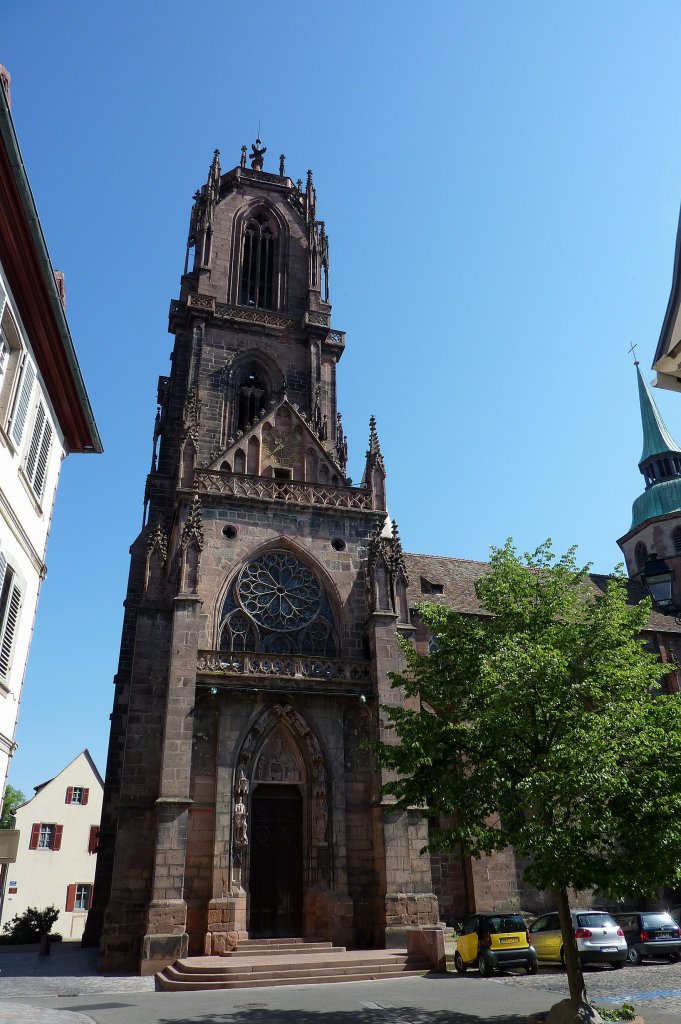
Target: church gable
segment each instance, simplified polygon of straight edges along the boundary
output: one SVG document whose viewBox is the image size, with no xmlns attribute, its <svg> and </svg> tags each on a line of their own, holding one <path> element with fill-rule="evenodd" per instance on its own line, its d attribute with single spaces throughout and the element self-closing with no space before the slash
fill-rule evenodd
<svg viewBox="0 0 681 1024">
<path fill-rule="evenodd" d="M 226 449 L 205 467 L 212 471 L 221 471 L 342 486 L 347 482 L 340 468 L 327 451 L 319 437 L 296 407 L 285 398 L 268 411 L 261 410 L 260 417 L 242 435 L 230 440 Z"/>
</svg>

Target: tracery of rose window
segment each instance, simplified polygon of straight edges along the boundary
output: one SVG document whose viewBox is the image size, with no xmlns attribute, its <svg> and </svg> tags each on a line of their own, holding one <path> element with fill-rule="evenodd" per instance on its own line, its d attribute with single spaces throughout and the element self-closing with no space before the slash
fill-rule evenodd
<svg viewBox="0 0 681 1024">
<path fill-rule="evenodd" d="M 235 579 L 223 607 L 220 631 L 220 649 L 235 651 L 257 651 L 275 654 L 334 655 L 337 649 L 333 618 L 328 600 L 320 582 L 313 572 L 295 556 L 287 552 L 269 552 L 247 563 Z"/>
</svg>

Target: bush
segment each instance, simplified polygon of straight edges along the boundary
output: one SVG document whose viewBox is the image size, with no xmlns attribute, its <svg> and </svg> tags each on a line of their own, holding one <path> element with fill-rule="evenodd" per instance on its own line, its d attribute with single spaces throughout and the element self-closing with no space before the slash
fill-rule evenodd
<svg viewBox="0 0 681 1024">
<path fill-rule="evenodd" d="M 16 915 L 4 925 L 3 930 L 7 935 L 10 943 L 31 943 L 39 941 L 42 936 L 49 934 L 52 926 L 59 916 L 59 911 L 54 905 L 41 910 L 34 907 L 29 907 L 20 915 Z"/>
<path fill-rule="evenodd" d="M 620 1007 L 613 1007 L 609 1008 L 597 1007 L 596 1008 L 602 1017 L 604 1021 L 631 1021 L 635 1019 L 636 1015 L 636 1010 L 632 1004 L 626 1002 Z"/>
</svg>

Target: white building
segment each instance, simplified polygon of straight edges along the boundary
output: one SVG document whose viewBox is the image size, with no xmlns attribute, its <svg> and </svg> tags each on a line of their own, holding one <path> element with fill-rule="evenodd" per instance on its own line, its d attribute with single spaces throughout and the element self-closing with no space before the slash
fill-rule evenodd
<svg viewBox="0 0 681 1024">
<path fill-rule="evenodd" d="M 4 899 L 1 894 L 0 927 L 13 917 L 31 906 L 41 910 L 54 904 L 61 913 L 52 931 L 61 934 L 64 940 L 81 938 L 92 896 L 103 791 L 103 782 L 89 752 L 85 750 L 53 779 L 35 788 L 35 796 L 15 810 L 16 828 L 20 830 L 20 839 L 16 862 L 6 869 Z"/>
<path fill-rule="evenodd" d="M 65 317 L 63 277 L 52 269 L 15 134 L 9 107 L 9 75 L 0 65 L 0 312 L 0 803 L 4 791 L 9 764 L 14 749 L 17 715 L 41 581 L 46 574 L 45 553 L 61 463 L 70 452 L 102 452 L 101 444 Z"/>
</svg>

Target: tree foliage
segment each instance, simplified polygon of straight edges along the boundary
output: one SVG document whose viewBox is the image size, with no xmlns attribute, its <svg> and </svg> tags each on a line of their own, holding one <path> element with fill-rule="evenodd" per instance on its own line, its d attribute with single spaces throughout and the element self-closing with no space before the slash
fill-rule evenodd
<svg viewBox="0 0 681 1024">
<path fill-rule="evenodd" d="M 59 917 L 59 911 L 54 905 L 40 910 L 34 907 L 29 907 L 20 915 L 16 915 L 4 925 L 3 930 L 8 936 L 11 943 L 33 943 L 39 941 L 42 936 L 49 934 L 52 926 Z"/>
<path fill-rule="evenodd" d="M 679 885 L 681 871 L 681 696 L 662 693 L 659 684 L 662 669 L 656 655 L 646 650 L 641 636 L 650 608 L 648 600 L 629 606 L 624 577 L 615 574 L 601 591 L 576 563 L 574 548 L 557 560 L 548 541 L 531 555 L 520 556 L 510 542 L 493 552 L 488 571 L 475 584 L 483 616 L 463 616 L 441 606 L 422 604 L 419 612 L 435 641 L 435 652 L 423 656 L 403 639 L 407 670 L 391 679 L 409 700 L 382 708 L 401 742 L 374 745 L 380 765 L 399 774 L 384 787 L 403 808 L 421 804 L 430 817 L 455 817 L 453 826 L 436 831 L 433 845 L 442 850 L 459 844 L 474 857 L 511 846 L 529 861 L 525 879 L 539 889 L 596 889 L 612 896 L 649 894 L 661 885 Z"/>
<path fill-rule="evenodd" d="M 0 829 L 10 829 L 13 827 L 12 822 L 12 816 L 17 807 L 18 807 L 26 801 L 25 794 L 7 783 L 0 818 Z"/>
</svg>

